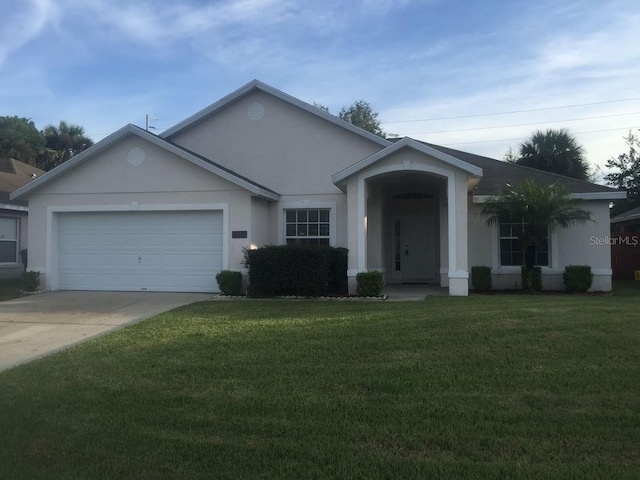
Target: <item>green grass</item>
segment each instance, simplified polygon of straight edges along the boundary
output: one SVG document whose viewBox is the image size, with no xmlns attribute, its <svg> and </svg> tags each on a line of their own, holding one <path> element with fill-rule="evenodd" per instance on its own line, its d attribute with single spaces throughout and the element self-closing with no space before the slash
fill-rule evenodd
<svg viewBox="0 0 640 480">
<path fill-rule="evenodd" d="M 24 296 L 24 294 L 20 292 L 20 287 L 21 283 L 19 279 L 0 279 L 0 302 Z"/>
<path fill-rule="evenodd" d="M 424 302 L 221 301 L 201 303 L 179 309 L 52 356 L 0 374 L 0 478 L 59 479 L 95 478 L 178 479 L 376 479 L 490 478 L 581 479 L 640 479 L 640 299 L 629 285 L 624 296 L 474 296 L 465 298 L 431 297 Z"/>
</svg>

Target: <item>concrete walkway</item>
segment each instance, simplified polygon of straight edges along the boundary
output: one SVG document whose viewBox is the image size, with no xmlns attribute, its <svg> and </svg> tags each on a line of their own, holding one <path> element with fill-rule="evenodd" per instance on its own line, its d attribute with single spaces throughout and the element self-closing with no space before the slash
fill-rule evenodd
<svg viewBox="0 0 640 480">
<path fill-rule="evenodd" d="M 49 292 L 29 296 L 0 303 L 0 371 L 61 350 L 89 339 L 186 304 L 212 299 L 212 294 L 137 292 Z"/>
<path fill-rule="evenodd" d="M 448 295 L 448 288 L 445 288 L 433 285 L 421 284 L 386 284 L 382 293 L 388 297 L 387 300 L 394 301 L 419 301 L 424 300 L 427 296 L 438 295 Z"/>
</svg>

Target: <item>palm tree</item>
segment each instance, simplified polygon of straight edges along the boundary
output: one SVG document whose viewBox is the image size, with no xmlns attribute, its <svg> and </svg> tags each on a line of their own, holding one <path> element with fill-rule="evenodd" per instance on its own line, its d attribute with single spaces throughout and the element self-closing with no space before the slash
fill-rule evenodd
<svg viewBox="0 0 640 480">
<path fill-rule="evenodd" d="M 93 145 L 93 141 L 85 135 L 83 127 L 65 122 L 60 120 L 59 126 L 51 125 L 46 126 L 42 132 L 45 139 L 45 149 L 39 159 L 39 167 L 47 171 L 65 162 L 77 154 L 83 151 Z"/>
<path fill-rule="evenodd" d="M 577 201 L 561 184 L 541 185 L 530 180 L 526 180 L 516 188 L 505 188 L 500 195 L 491 197 L 483 205 L 482 214 L 486 216 L 488 225 L 493 225 L 505 222 L 512 223 L 522 222 L 522 233 L 520 237 L 526 268 L 531 269 L 535 262 L 537 247 L 540 243 L 545 241 L 549 233 L 557 228 L 567 228 L 573 225 L 585 223 L 592 220 L 591 213 L 577 206 Z"/>
<path fill-rule="evenodd" d="M 514 163 L 586 181 L 589 177 L 589 165 L 584 156 L 584 150 L 566 128 L 557 130 L 549 129 L 544 132 L 540 130 L 534 132 L 531 137 L 520 145 L 520 156 Z"/>
</svg>

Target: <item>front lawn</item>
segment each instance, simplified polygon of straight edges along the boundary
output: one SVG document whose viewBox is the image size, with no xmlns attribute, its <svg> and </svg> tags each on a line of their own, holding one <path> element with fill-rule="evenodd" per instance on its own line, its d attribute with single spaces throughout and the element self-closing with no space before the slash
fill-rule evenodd
<svg viewBox="0 0 640 480">
<path fill-rule="evenodd" d="M 185 307 L 41 360 L 0 373 L 0 478 L 272 479 L 431 479 L 435 478 L 638 479 L 640 467 L 640 298 L 636 296 L 508 296 L 430 297 L 423 302 L 217 301 Z"/>
</svg>

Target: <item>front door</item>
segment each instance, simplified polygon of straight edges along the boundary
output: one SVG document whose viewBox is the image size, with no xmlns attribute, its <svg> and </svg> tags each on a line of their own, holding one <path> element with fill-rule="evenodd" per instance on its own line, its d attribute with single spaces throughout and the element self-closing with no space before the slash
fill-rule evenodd
<svg viewBox="0 0 640 480">
<path fill-rule="evenodd" d="M 436 260 L 437 256 L 436 245 L 436 239 L 435 216 L 431 213 L 422 214 L 407 214 L 399 216 L 394 219 L 393 232 L 394 236 L 393 247 L 393 276 L 394 280 L 405 283 L 424 283 L 436 280 Z"/>
</svg>

